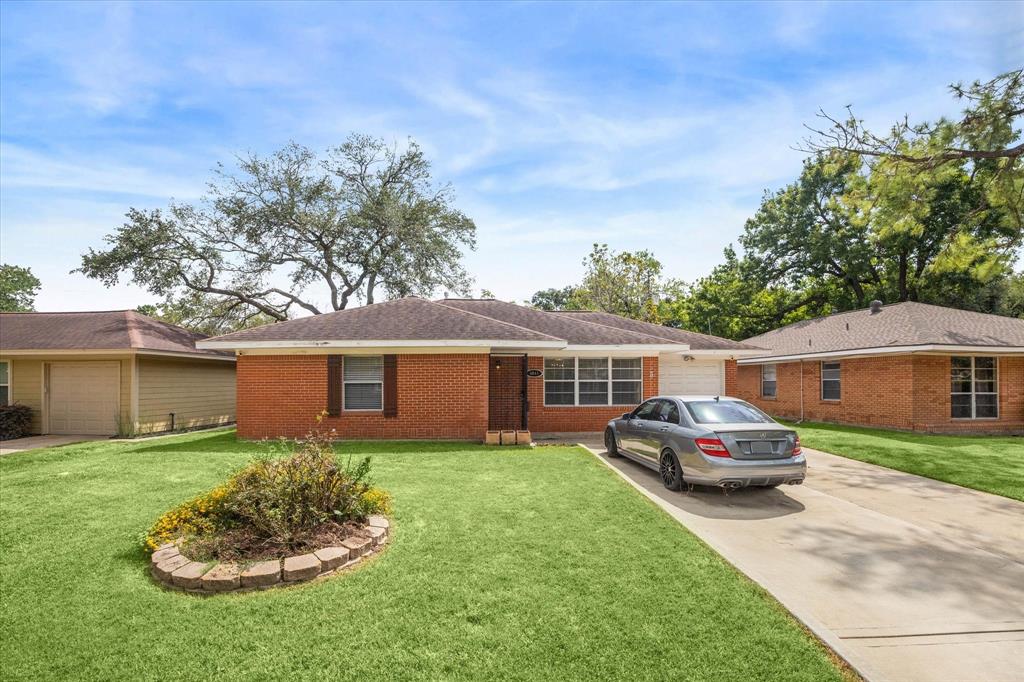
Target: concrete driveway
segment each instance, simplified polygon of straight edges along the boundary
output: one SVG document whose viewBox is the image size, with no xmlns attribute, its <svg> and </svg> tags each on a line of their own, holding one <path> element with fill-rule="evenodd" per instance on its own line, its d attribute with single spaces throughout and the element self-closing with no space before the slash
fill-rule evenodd
<svg viewBox="0 0 1024 682">
<path fill-rule="evenodd" d="M 665 490 L 656 474 L 626 459 L 608 459 L 600 443 L 588 442 L 589 449 L 775 597 L 871 681 L 1024 681 L 1024 504 L 995 496 L 807 449 L 809 473 L 804 486 L 742 490 L 726 495 L 716 489 L 700 488 L 686 494 Z"/>
<path fill-rule="evenodd" d="M 62 446 L 86 441 L 101 440 L 108 440 L 110 436 L 80 435 L 43 435 L 41 436 L 32 436 L 6 441 L 0 441 L 0 455 L 5 455 L 32 449 Z"/>
</svg>

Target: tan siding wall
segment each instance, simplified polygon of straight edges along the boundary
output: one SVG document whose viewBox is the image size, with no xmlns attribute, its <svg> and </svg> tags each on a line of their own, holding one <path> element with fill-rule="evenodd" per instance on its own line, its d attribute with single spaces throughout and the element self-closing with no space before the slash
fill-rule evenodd
<svg viewBox="0 0 1024 682">
<path fill-rule="evenodd" d="M 120 405 L 121 423 L 127 426 L 131 421 L 131 360 L 130 356 L 74 354 L 70 355 L 36 356 L 16 356 L 0 355 L 0 359 L 11 361 L 11 401 L 29 406 L 32 410 L 32 419 L 31 432 L 37 434 L 43 432 L 43 363 L 86 361 L 118 361 L 120 365 L 121 382 L 120 391 Z"/>
<path fill-rule="evenodd" d="M 163 431 L 170 429 L 170 413 L 175 413 L 175 428 L 188 428 L 233 422 L 236 416 L 235 364 L 222 361 L 201 361 L 182 359 L 159 359 L 140 356 L 138 360 L 139 392 L 139 433 Z"/>
</svg>

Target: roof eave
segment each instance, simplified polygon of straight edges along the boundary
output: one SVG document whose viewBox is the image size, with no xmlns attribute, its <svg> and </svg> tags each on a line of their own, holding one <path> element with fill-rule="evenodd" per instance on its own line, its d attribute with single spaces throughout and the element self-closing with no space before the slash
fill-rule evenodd
<svg viewBox="0 0 1024 682">
<path fill-rule="evenodd" d="M 951 344 L 920 344 L 918 345 L 885 346 L 856 349 L 823 351 L 811 353 L 780 355 L 764 355 L 749 357 L 739 360 L 738 364 L 754 364 L 779 363 L 803 360 L 899 354 L 916 353 L 958 353 L 1019 354 L 1024 352 L 1024 346 L 955 345 Z"/>
<path fill-rule="evenodd" d="M 559 340 L 455 339 L 421 340 L 400 339 L 396 340 L 274 340 L 254 341 L 206 340 L 197 342 L 197 348 L 223 350 L 288 349 L 313 348 L 413 348 L 424 347 L 439 348 L 443 347 L 462 348 L 510 348 L 525 349 L 564 348 L 567 342 Z"/>
</svg>

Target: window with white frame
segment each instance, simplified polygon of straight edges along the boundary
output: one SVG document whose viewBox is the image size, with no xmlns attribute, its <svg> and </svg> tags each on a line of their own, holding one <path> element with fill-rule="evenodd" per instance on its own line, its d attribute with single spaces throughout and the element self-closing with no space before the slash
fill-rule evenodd
<svg viewBox="0 0 1024 682">
<path fill-rule="evenodd" d="M 951 360 L 951 417 L 955 419 L 991 419 L 998 418 L 998 382 L 996 357 L 987 357 L 953 356 Z"/>
<path fill-rule="evenodd" d="M 383 410 L 383 356 L 345 356 L 343 360 L 343 409 L 348 411 L 369 410 Z"/>
<path fill-rule="evenodd" d="M 821 399 L 828 401 L 839 401 L 841 397 L 841 366 L 840 362 L 821 362 Z"/>
<path fill-rule="evenodd" d="M 553 357 L 545 359 L 544 369 L 545 405 L 557 406 L 588 405 L 634 405 L 642 401 L 642 358 L 625 358 Z"/>
<path fill-rule="evenodd" d="M 777 365 L 761 365 L 761 396 L 767 398 L 775 398 L 777 395 Z"/>
<path fill-rule="evenodd" d="M 7 361 L 0 361 L 0 405 L 8 405 L 10 402 L 10 363 Z"/>
</svg>

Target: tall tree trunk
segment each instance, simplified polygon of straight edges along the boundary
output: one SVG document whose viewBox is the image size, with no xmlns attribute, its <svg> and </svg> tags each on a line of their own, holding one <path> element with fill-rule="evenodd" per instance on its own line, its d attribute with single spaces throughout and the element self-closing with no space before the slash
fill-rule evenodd
<svg viewBox="0 0 1024 682">
<path fill-rule="evenodd" d="M 374 291 L 376 283 L 376 272 L 371 272 L 368 277 L 367 281 L 366 300 L 367 305 L 370 305 L 374 303 Z"/>
</svg>

